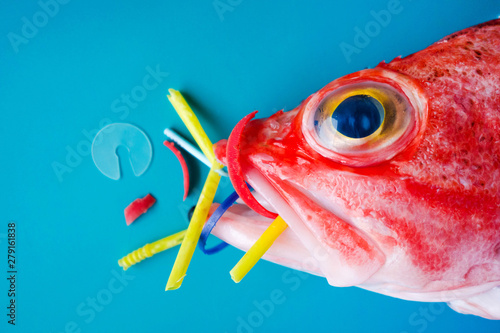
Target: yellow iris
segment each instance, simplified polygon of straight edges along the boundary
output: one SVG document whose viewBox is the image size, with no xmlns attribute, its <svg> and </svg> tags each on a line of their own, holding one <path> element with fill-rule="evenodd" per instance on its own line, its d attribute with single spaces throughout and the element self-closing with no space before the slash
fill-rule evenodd
<svg viewBox="0 0 500 333">
<path fill-rule="evenodd" d="M 331 118 L 338 106 L 342 103 L 347 99 L 351 97 L 360 96 L 368 96 L 376 100 L 384 109 L 384 114 L 381 115 L 381 122 L 379 127 L 370 135 L 362 139 L 368 140 L 376 137 L 380 135 L 383 130 L 386 118 L 385 114 L 386 106 L 390 105 L 390 101 L 387 95 L 378 89 L 367 87 L 369 88 L 364 88 L 348 90 L 335 95 L 335 97 L 327 100 L 322 106 L 323 112 L 320 118 L 320 122 L 324 121 Z M 345 139 L 351 140 L 356 139 L 345 135 L 339 131 L 337 133 Z"/>
</svg>

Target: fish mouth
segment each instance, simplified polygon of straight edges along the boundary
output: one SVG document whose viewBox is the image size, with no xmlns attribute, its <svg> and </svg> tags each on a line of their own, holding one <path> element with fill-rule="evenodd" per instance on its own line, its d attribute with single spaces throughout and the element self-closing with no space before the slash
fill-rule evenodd
<svg viewBox="0 0 500 333">
<path fill-rule="evenodd" d="M 245 252 L 249 250 L 269 226 L 273 220 L 258 214 L 252 210 L 245 204 L 235 204 L 227 210 L 218 222 L 212 232 L 212 234 L 235 247 Z M 262 259 L 287 267 L 323 277 L 318 261 L 313 257 L 294 232 L 288 227 L 274 242 L 270 249 L 263 255 Z M 219 204 L 214 204 L 211 209 L 211 212 L 217 208 Z"/>
<path fill-rule="evenodd" d="M 224 241 L 245 252 L 249 250 L 274 220 L 257 213 L 244 203 L 238 202 L 229 208 L 219 220 L 212 231 L 212 234 Z M 287 228 L 275 241 L 268 251 L 264 254 L 262 258 L 268 261 L 284 266 L 320 276 L 324 276 L 321 270 L 319 262 L 304 245 L 300 238 L 291 228 Z M 283 219 L 289 223 L 292 219 L 301 223 L 300 219 L 286 203 L 282 199 L 277 197 L 277 193 L 269 194 L 272 186 L 263 177 L 257 170 L 249 172 L 249 182 L 255 190 L 253 194 L 257 201 L 264 207 L 270 211 L 280 215 Z M 210 213 L 212 213 L 220 204 L 213 204 Z M 266 196 L 260 194 L 266 192 Z"/>
<path fill-rule="evenodd" d="M 353 263 L 339 250 L 331 247 L 319 238 L 303 218 L 267 179 L 262 175 L 260 171 L 254 168 L 245 173 L 248 182 L 254 189 L 254 195 L 261 205 L 270 211 L 280 215 L 289 226 L 277 239 L 263 257 L 263 259 L 291 268 L 326 277 L 330 285 L 337 286 L 348 286 L 359 285 L 367 280 L 380 269 L 385 261 L 385 256 L 376 248 L 372 251 L 375 255 L 370 258 L 370 262 Z M 255 213 L 246 204 L 235 204 L 221 218 L 212 232 L 216 236 L 226 242 L 244 251 L 248 250 L 257 240 L 273 220 Z M 217 208 L 216 203 L 211 209 Z"/>
</svg>

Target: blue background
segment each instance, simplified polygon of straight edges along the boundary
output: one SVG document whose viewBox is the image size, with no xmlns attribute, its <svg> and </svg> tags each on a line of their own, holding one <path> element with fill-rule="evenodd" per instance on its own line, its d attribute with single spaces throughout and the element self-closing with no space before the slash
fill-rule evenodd
<svg viewBox="0 0 500 333">
<path fill-rule="evenodd" d="M 416 52 L 450 33 L 498 17 L 500 1 L 400 1 L 401 11 L 356 53 L 347 58 L 340 49 L 340 43 L 354 44 L 355 28 L 364 29 L 373 18 L 370 12 L 387 9 L 389 1 L 256 1 L 222 0 L 227 10 L 218 12 L 213 1 L 123 1 L 116 4 L 74 0 L 59 6 L 45 22 L 40 3 L 33 1 L 2 1 L 0 28 L 0 108 L 1 162 L 0 287 L 0 332 L 98 332 L 195 331 L 218 332 L 241 332 L 313 331 L 322 332 L 500 332 L 500 323 L 455 313 L 443 305 L 402 301 L 355 288 L 332 288 L 321 278 L 305 275 L 263 261 L 239 284 L 234 284 L 227 273 L 243 254 L 232 247 L 213 257 L 196 252 L 181 290 L 163 292 L 177 249 L 164 252 L 122 273 L 116 260 L 140 246 L 187 227 L 186 211 L 195 203 L 208 168 L 188 157 L 193 186 L 190 197 L 182 203 L 182 173 L 175 156 L 162 145 L 164 127 L 172 127 L 188 137 L 187 131 L 165 97 L 168 88 L 180 89 L 194 108 L 213 142 L 226 138 L 238 120 L 255 109 L 262 118 L 282 108 L 290 109 L 333 79 L 395 57 Z M 127 163 L 123 163 L 123 178 L 115 182 L 99 173 L 88 152 L 89 140 L 106 121 L 132 123 L 143 129 L 150 137 L 154 151 L 153 163 L 145 174 L 136 178 Z M 17 315 L 15 328 L 7 324 L 7 222 L 17 222 Z M 127 228 L 122 211 L 133 199 L 152 193 L 158 200 L 153 209 Z M 157 88 L 148 91 L 144 99 L 126 108 L 120 97 L 142 86 L 149 69 L 162 71 Z M 23 25 L 36 19 L 39 25 L 24 42 L 14 47 L 8 36 L 22 35 Z M 221 201 L 232 189 L 226 179 L 216 197 Z M 269 307 L 270 294 L 277 289 L 280 304 Z M 61 174 L 54 171 L 54 162 L 69 167 Z M 68 151 L 77 151 L 77 156 L 67 165 Z M 101 302 L 92 309 L 92 298 Z"/>
</svg>

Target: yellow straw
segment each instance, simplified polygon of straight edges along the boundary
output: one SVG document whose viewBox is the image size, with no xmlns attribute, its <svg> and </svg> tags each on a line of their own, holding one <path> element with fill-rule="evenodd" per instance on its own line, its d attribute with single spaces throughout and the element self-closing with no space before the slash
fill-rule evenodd
<svg viewBox="0 0 500 333">
<path fill-rule="evenodd" d="M 130 253 L 118 261 L 119 266 L 126 270 L 131 266 L 140 262 L 145 259 L 150 257 L 157 253 L 158 253 L 176 246 L 180 244 L 184 238 L 186 233 L 186 229 L 182 231 L 159 240 L 152 243 L 149 243 L 138 249 Z"/>
<path fill-rule="evenodd" d="M 234 267 L 230 272 L 231 278 L 238 284 L 272 245 L 277 238 L 286 230 L 287 226 L 286 222 L 279 216 L 278 216 L 264 232 L 261 236 L 246 253 Z"/>
<path fill-rule="evenodd" d="M 201 126 L 196 116 L 189 106 L 180 92 L 170 88 L 167 96 L 170 102 L 188 129 L 202 151 L 212 165 L 201 193 L 183 241 L 173 267 L 166 286 L 166 290 L 173 290 L 180 287 L 192 257 L 200 236 L 216 191 L 220 180 L 220 175 L 214 171 L 222 168 L 224 166 L 218 162 L 212 149 L 213 145 Z"/>
<path fill-rule="evenodd" d="M 172 89 L 168 89 L 170 95 L 167 96 L 170 102 L 188 129 L 202 151 L 215 169 L 221 169 L 223 166 L 216 161 L 212 143 L 204 131 L 196 116 L 185 100 L 181 93 L 179 91 Z"/>
<path fill-rule="evenodd" d="M 213 201 L 218 184 L 221 176 L 214 171 L 212 167 L 208 175 L 192 217 L 185 237 L 182 243 L 167 283 L 165 290 L 173 290 L 179 288 L 181 285 L 201 234 L 204 225 L 207 218 L 210 207 Z"/>
</svg>

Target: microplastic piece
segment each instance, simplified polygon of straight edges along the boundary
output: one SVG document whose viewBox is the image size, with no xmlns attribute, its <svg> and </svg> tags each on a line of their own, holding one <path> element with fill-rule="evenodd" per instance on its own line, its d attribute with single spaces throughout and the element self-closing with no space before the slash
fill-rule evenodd
<svg viewBox="0 0 500 333">
<path fill-rule="evenodd" d="M 145 133 L 134 125 L 123 123 L 113 123 L 102 128 L 95 137 L 92 144 L 92 154 L 93 160 L 97 168 L 106 176 L 114 180 L 120 179 L 121 175 L 119 159 L 116 152 L 118 147 L 122 146 L 128 150 L 131 167 L 135 176 L 141 176 L 148 168 L 152 159 L 152 147 L 149 139 Z"/>
<path fill-rule="evenodd" d="M 167 95 L 167 97 L 183 122 L 204 154 L 210 162 L 210 166 L 215 170 L 220 169 L 223 167 L 216 159 L 212 148 L 213 146 L 210 140 L 203 129 L 198 119 L 180 92 L 173 89 L 168 89 L 170 95 Z"/>
<path fill-rule="evenodd" d="M 277 217 L 254 244 L 245 254 L 230 272 L 231 277 L 235 283 L 239 283 L 269 249 L 277 238 L 286 230 L 288 226 L 281 216 L 277 216 Z"/>
<path fill-rule="evenodd" d="M 150 193 L 143 198 L 139 198 L 135 200 L 125 208 L 124 212 L 127 226 L 133 222 L 140 216 L 146 212 L 156 201 L 156 200 Z"/>
<path fill-rule="evenodd" d="M 164 140 L 164 145 L 172 151 L 179 161 L 181 165 L 183 173 L 184 187 L 184 194 L 183 199 L 184 201 L 187 197 L 189 190 L 189 171 L 185 160 L 183 156 L 180 151 L 176 148 L 173 142 L 165 141 Z"/>
<path fill-rule="evenodd" d="M 185 276 L 206 220 L 209 210 L 214 198 L 220 179 L 220 175 L 215 172 L 213 168 L 212 168 L 208 175 L 199 197 L 199 199 L 187 230 L 186 235 L 182 243 L 170 274 L 165 290 L 174 290 L 180 287 Z"/>
<path fill-rule="evenodd" d="M 204 164 L 210 168 L 211 168 L 211 163 L 206 156 L 192 145 L 184 138 L 173 130 L 168 128 L 164 129 L 164 134 L 190 154 Z M 227 173 L 221 169 L 214 170 L 223 177 L 229 177 Z"/>
<path fill-rule="evenodd" d="M 213 146 L 192 110 L 186 102 L 181 93 L 173 89 L 169 89 L 170 95 L 167 96 L 172 105 L 188 129 L 200 148 L 211 163 L 211 168 L 204 185 L 186 233 L 186 236 L 182 243 L 177 256 L 166 286 L 165 290 L 171 290 L 178 289 L 181 285 L 199 239 L 211 205 L 213 201 L 221 176 L 214 171 L 224 167 L 216 159 L 212 147 Z"/>
<path fill-rule="evenodd" d="M 156 241 L 152 243 L 149 243 L 138 249 L 130 253 L 124 257 L 118 260 L 118 264 L 125 270 L 138 263 L 145 259 L 150 257 L 157 253 L 161 252 L 176 246 L 180 244 L 184 238 L 186 233 L 186 229 L 182 231 L 177 233 Z"/>
<path fill-rule="evenodd" d="M 218 221 L 227 210 L 230 207 L 234 204 L 239 197 L 237 193 L 233 192 L 230 196 L 223 201 L 218 208 L 214 211 L 205 224 L 202 231 L 198 244 L 203 253 L 210 255 L 218 252 L 225 248 L 229 244 L 222 242 L 215 246 L 211 248 L 206 248 L 206 243 L 209 236 Z"/>
</svg>

